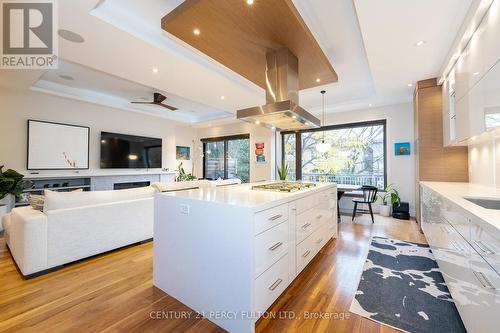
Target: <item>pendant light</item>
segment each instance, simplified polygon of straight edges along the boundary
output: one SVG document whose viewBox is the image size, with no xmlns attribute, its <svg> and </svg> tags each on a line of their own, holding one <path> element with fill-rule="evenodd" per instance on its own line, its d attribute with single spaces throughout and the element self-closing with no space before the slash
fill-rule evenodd
<svg viewBox="0 0 500 333">
<path fill-rule="evenodd" d="M 316 145 L 316 150 L 321 153 L 325 153 L 329 151 L 330 149 L 330 144 L 325 142 L 325 133 L 323 130 L 322 137 L 322 141 Z M 324 90 L 321 91 L 322 97 L 322 119 L 321 126 L 324 126 L 325 122 L 324 118 L 325 110 L 324 111 L 325 105 L 324 100 L 326 91 Z"/>
</svg>

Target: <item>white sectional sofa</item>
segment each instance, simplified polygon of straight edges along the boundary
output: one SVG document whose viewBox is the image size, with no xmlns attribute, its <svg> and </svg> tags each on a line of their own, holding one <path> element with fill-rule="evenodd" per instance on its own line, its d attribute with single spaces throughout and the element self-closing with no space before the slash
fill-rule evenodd
<svg viewBox="0 0 500 333">
<path fill-rule="evenodd" d="M 153 238 L 154 210 L 154 196 L 156 192 L 176 191 L 207 187 L 231 185 L 242 183 L 238 180 L 225 180 L 213 181 L 199 180 L 201 181 L 166 183 L 156 183 L 149 187 L 110 191 L 80 192 L 58 192 L 46 191 L 43 213 L 29 206 L 17 208 L 3 218 L 2 223 L 5 229 L 5 239 L 12 255 L 21 273 L 28 279 L 59 268 L 63 265 L 85 258 L 125 246 L 149 240 Z"/>
<path fill-rule="evenodd" d="M 28 206 L 14 209 L 5 223 L 7 243 L 14 259 L 23 275 L 28 278 L 77 260 L 153 238 L 153 229 L 154 199 L 155 189 L 151 187 L 113 191 L 60 193 L 50 191 L 46 192 L 44 209 L 43 213 Z"/>
</svg>

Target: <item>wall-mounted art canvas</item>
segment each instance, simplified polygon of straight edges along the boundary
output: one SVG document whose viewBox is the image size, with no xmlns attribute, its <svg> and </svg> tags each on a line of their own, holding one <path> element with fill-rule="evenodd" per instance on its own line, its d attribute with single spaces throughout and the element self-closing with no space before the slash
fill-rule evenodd
<svg viewBox="0 0 500 333">
<path fill-rule="evenodd" d="M 398 156 L 405 156 L 410 155 L 410 142 L 403 142 L 401 143 L 395 143 L 395 155 Z"/>
<path fill-rule="evenodd" d="M 33 120 L 28 120 L 28 137 L 27 170 L 72 170 L 89 169 L 89 151 L 90 129 L 89 127 L 80 126 Z"/>
<path fill-rule="evenodd" d="M 265 151 L 265 143 L 263 142 L 258 142 L 256 143 L 255 144 L 255 149 L 256 163 L 264 163 L 266 162 Z"/>
<path fill-rule="evenodd" d="M 179 160 L 190 160 L 190 147 L 182 146 L 176 146 L 176 159 Z"/>
</svg>

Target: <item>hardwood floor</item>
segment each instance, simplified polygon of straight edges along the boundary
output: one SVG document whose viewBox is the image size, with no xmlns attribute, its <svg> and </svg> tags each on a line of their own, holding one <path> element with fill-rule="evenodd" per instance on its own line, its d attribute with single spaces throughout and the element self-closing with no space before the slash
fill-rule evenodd
<svg viewBox="0 0 500 333">
<path fill-rule="evenodd" d="M 6 247 L 4 238 L 0 233 L 0 332 L 193 332 L 225 332 L 208 320 L 195 318 L 178 318 L 182 314 L 188 314 L 190 309 L 153 286 L 152 281 L 152 243 L 130 247 L 70 265 L 62 270 L 29 280 L 24 280 L 18 272 Z M 343 216 L 343 223 L 339 223 L 339 239 L 330 241 L 268 311 L 283 315 L 293 310 L 297 319 L 262 319 L 257 323 L 256 332 L 398 332 L 393 329 L 348 312 L 351 301 L 357 288 L 368 249 L 370 238 L 375 235 L 417 242 L 426 242 L 414 221 L 402 221 L 376 216 L 375 224 L 371 223 L 369 216 L 365 215 L 356 218 L 356 223 L 352 224 L 349 217 Z M 345 315 L 345 319 L 307 319 L 303 317 L 308 314 L 316 316 L 322 314 L 338 317 Z M 151 319 L 160 315 L 174 317 L 166 319 Z"/>
</svg>

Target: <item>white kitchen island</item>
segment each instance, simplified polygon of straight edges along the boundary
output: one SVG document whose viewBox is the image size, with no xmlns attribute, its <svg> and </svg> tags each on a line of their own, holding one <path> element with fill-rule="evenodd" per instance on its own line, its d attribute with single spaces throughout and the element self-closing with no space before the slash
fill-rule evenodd
<svg viewBox="0 0 500 333">
<path fill-rule="evenodd" d="M 254 332 L 257 319 L 264 313 L 329 240 L 337 236 L 337 193 L 335 184 L 318 184 L 314 187 L 290 193 L 252 190 L 252 184 L 240 185 L 157 194 L 155 202 L 154 249 L 154 285 L 229 332 Z"/>
</svg>

